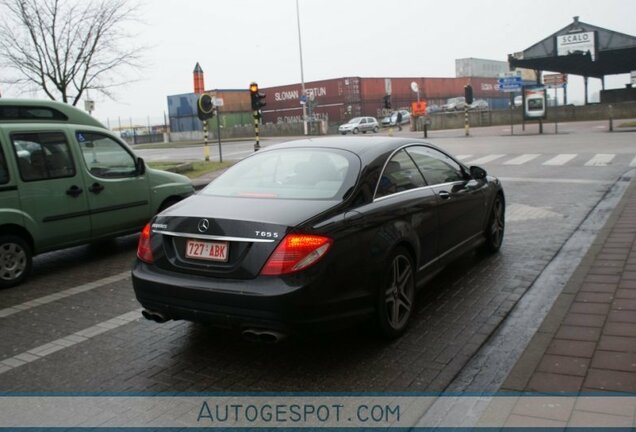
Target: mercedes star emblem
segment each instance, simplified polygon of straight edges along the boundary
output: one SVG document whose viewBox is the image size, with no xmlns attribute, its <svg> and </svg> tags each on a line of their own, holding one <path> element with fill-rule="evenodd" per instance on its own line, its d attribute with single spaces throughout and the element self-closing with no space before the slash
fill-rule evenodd
<svg viewBox="0 0 636 432">
<path fill-rule="evenodd" d="M 209 228 L 209 221 L 206 219 L 201 219 L 198 224 L 198 228 L 199 232 L 203 233 L 207 231 Z"/>
</svg>

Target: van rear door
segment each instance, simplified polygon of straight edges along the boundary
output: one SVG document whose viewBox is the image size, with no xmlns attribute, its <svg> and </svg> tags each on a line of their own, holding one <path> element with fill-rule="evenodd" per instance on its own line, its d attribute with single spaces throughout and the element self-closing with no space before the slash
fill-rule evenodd
<svg viewBox="0 0 636 432">
<path fill-rule="evenodd" d="M 88 204 L 91 212 L 91 238 L 123 234 L 140 230 L 151 217 L 150 195 L 147 175 L 140 175 L 137 170 L 136 158 L 127 148 L 114 138 L 102 132 L 86 131 L 77 131 L 75 135 L 84 164 L 82 171 L 87 187 Z"/>
</svg>

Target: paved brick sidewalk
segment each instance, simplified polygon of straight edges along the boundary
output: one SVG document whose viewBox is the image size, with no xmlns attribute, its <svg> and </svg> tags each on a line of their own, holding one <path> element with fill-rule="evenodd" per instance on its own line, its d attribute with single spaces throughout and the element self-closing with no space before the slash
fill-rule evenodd
<svg viewBox="0 0 636 432">
<path fill-rule="evenodd" d="M 501 391 L 561 392 L 636 392 L 636 183 L 632 183 L 570 282 L 565 288 L 529 345 L 502 386 Z"/>
</svg>

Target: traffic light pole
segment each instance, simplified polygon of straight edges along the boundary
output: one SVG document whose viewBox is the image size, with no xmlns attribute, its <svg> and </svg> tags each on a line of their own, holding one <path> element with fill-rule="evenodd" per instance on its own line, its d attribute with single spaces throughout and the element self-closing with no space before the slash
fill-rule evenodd
<svg viewBox="0 0 636 432">
<path fill-rule="evenodd" d="M 260 145 L 259 126 L 258 111 L 254 111 L 253 114 L 254 121 L 255 137 L 255 141 L 254 150 L 255 152 L 259 150 L 260 150 Z"/>
<path fill-rule="evenodd" d="M 223 162 L 222 153 L 221 139 L 220 118 L 220 111 L 218 106 L 216 110 L 217 118 L 217 137 L 218 141 L 219 157 L 219 162 L 221 163 Z"/>
<path fill-rule="evenodd" d="M 204 158 L 206 162 L 209 162 L 209 157 L 208 136 L 208 124 L 207 120 L 203 120 L 203 124 L 204 144 Z"/>
<path fill-rule="evenodd" d="M 464 124 L 465 132 L 465 136 L 469 136 L 470 135 L 469 128 L 470 130 L 469 121 L 468 106 L 465 102 L 465 110 L 464 108 L 465 114 L 465 126 Z"/>
</svg>

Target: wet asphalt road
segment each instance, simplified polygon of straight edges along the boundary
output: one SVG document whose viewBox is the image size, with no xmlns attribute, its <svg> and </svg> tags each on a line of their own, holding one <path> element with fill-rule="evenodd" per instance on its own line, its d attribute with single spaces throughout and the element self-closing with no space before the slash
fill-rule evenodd
<svg viewBox="0 0 636 432">
<path fill-rule="evenodd" d="M 491 257 L 466 255 L 428 284 L 420 296 L 412 327 L 402 339 L 389 343 L 379 339 L 365 326 L 334 334 L 296 338 L 277 345 L 258 345 L 242 341 L 235 333 L 184 322 L 173 322 L 160 325 L 141 319 L 127 273 L 135 256 L 136 238 L 132 236 L 97 246 L 84 246 L 40 256 L 35 261 L 33 277 L 23 286 L 0 291 L 0 387 L 5 391 L 266 391 L 439 391 L 447 388 L 506 318 L 618 178 L 628 170 L 636 157 L 633 132 L 609 134 L 596 125 L 560 126 L 561 135 L 504 136 L 504 126 L 484 136 L 482 131 L 467 139 L 456 132 L 432 134 L 430 141 L 461 157 L 465 163 L 475 161 L 503 180 L 507 199 L 507 232 L 501 253 Z M 235 143 L 235 153 L 247 152 L 250 143 Z M 150 160 L 152 150 L 139 153 Z M 576 266 L 575 255 L 565 266 Z"/>
</svg>

